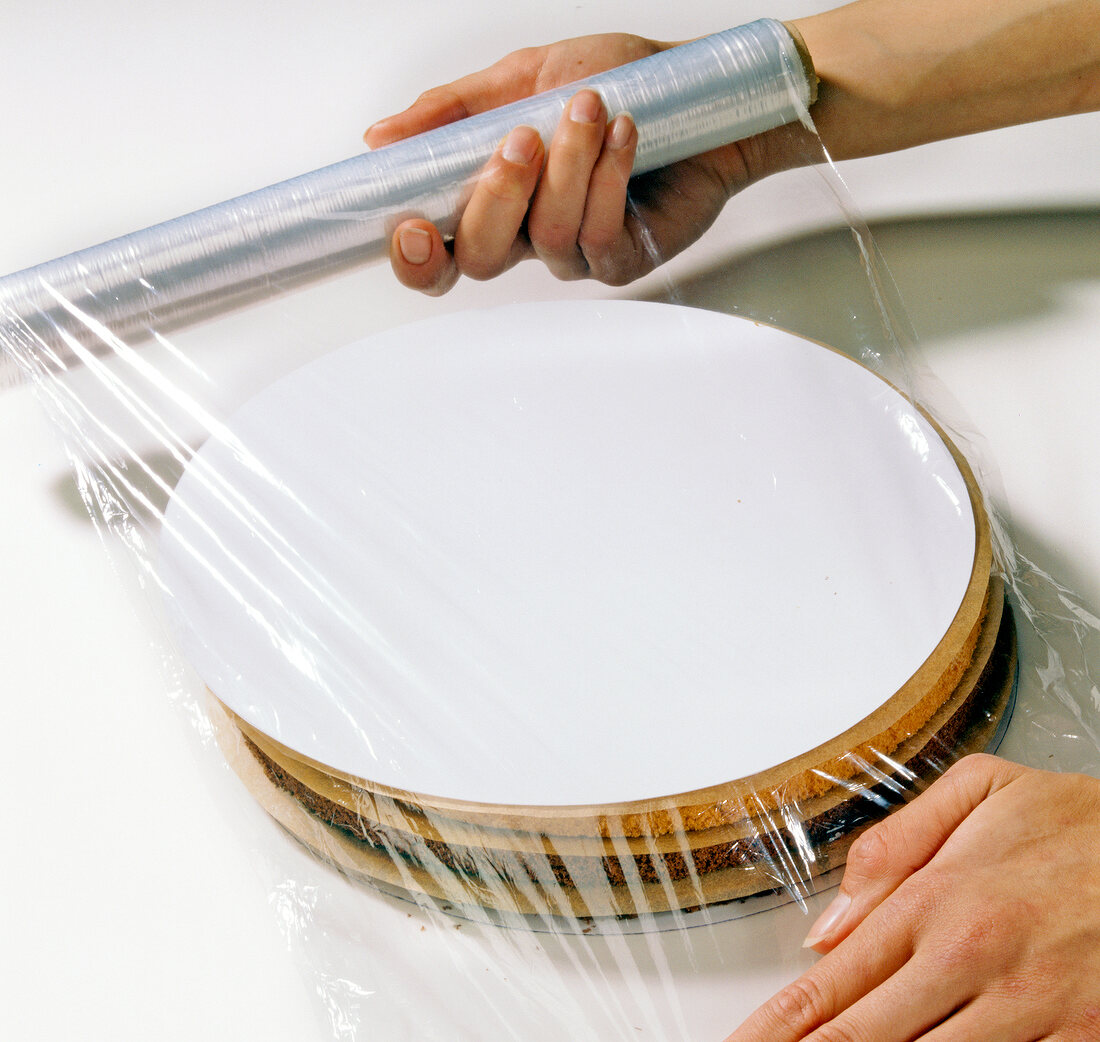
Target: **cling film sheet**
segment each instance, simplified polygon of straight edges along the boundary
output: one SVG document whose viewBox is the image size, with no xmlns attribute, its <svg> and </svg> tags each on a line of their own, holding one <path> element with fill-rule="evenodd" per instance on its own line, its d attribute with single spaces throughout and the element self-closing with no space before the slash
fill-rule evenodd
<svg viewBox="0 0 1100 1042">
<path fill-rule="evenodd" d="M 761 962 L 797 966 L 779 941 L 837 882 L 850 843 L 969 753 L 998 750 L 1049 768 L 1095 762 L 1096 713 L 1087 663 L 1097 626 L 1070 594 L 1020 556 L 996 502 L 996 468 L 923 365 L 878 249 L 818 144 L 754 206 L 751 188 L 697 247 L 625 290 L 556 282 L 533 265 L 435 302 L 400 289 L 379 259 L 399 218 L 423 214 L 450 231 L 483 161 L 512 125 L 531 121 L 548 138 L 574 88 L 304 175 L 12 275 L 0 282 L 0 338 L 9 374 L 31 382 L 66 441 L 83 500 L 158 627 L 168 686 L 269 881 L 271 903 L 334 1038 L 699 1039 L 736 1026 L 722 981 L 751 981 Z M 813 77 L 783 24 L 765 18 L 597 80 L 610 113 L 629 110 L 640 127 L 638 173 L 786 123 L 812 128 Z M 785 295 L 737 288 L 740 206 L 757 240 L 779 235 L 791 208 L 818 227 L 825 287 Z M 269 353 L 252 343 L 279 329 Z"/>
</svg>

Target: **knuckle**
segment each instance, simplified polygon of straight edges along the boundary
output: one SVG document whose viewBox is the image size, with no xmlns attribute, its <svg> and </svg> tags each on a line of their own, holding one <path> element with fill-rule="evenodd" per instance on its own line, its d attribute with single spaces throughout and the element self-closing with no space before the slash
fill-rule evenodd
<svg viewBox="0 0 1100 1042">
<path fill-rule="evenodd" d="M 649 264 L 644 256 L 622 246 L 616 237 L 609 235 L 605 243 L 597 239 L 595 243 L 586 236 L 580 243 L 582 252 L 588 263 L 591 277 L 605 285 L 613 287 L 625 286 L 646 274 L 652 269 L 653 265 Z"/>
<path fill-rule="evenodd" d="M 602 152 L 590 178 L 592 190 L 606 196 L 622 197 L 625 201 L 633 166 L 634 149 L 620 149 Z"/>
<path fill-rule="evenodd" d="M 553 277 L 559 281 L 566 282 L 577 281 L 583 279 L 587 276 L 587 271 L 581 268 L 563 267 L 550 268 Z"/>
<path fill-rule="evenodd" d="M 577 238 L 577 243 L 583 253 L 592 261 L 605 261 L 617 240 L 617 232 L 615 228 L 595 224 L 584 226 Z"/>
<path fill-rule="evenodd" d="M 779 1022 L 795 1027 L 810 1028 L 826 1020 L 829 1007 L 829 997 L 825 988 L 813 976 L 806 976 L 789 984 L 776 994 L 772 1001 L 773 1008 Z"/>
<path fill-rule="evenodd" d="M 567 120 L 554 139 L 552 147 L 552 160 L 557 168 L 567 171 L 571 176 L 578 178 L 588 178 L 599 156 L 602 143 L 602 136 L 596 124 L 577 124 Z"/>
<path fill-rule="evenodd" d="M 981 956 L 981 941 L 975 933 L 960 933 L 937 947 L 931 957 L 933 973 L 948 978 L 956 976 L 959 972 L 974 968 Z"/>
<path fill-rule="evenodd" d="M 614 288 L 627 286 L 640 276 L 640 273 L 632 271 L 626 268 L 612 266 L 600 269 L 594 277 L 602 284 Z"/>
<path fill-rule="evenodd" d="M 997 996 L 1013 1004 L 1017 1004 L 1035 997 L 1040 1000 L 1051 995 L 1057 981 L 1042 970 L 1033 969 L 1029 972 L 1018 971 L 1004 973 L 991 989 Z"/>
<path fill-rule="evenodd" d="M 935 969 L 946 975 L 971 974 L 1003 953 L 1005 928 L 999 924 L 997 916 L 973 912 L 956 922 L 949 934 L 943 937 L 933 946 L 931 957 Z"/>
<path fill-rule="evenodd" d="M 578 241 L 575 229 L 561 222 L 549 221 L 531 221 L 528 227 L 528 232 L 532 245 L 541 257 L 556 257 L 575 254 L 577 249 Z"/>
<path fill-rule="evenodd" d="M 835 1022 L 831 1022 L 821 1026 L 815 1033 L 815 1042 L 868 1042 L 868 1037 L 853 1026 Z"/>
<path fill-rule="evenodd" d="M 456 248 L 455 258 L 459 269 L 463 275 L 477 281 L 487 281 L 499 275 L 503 270 L 503 264 L 495 256 L 472 247 L 461 249 Z"/>
<path fill-rule="evenodd" d="M 876 825 L 859 836 L 850 848 L 847 859 L 848 872 L 854 871 L 858 878 L 874 878 L 886 873 L 892 861 L 892 848 L 885 828 Z"/>
<path fill-rule="evenodd" d="M 588 277 L 589 272 L 581 257 L 574 251 L 573 255 L 558 256 L 546 254 L 541 254 L 536 251 L 536 256 L 544 264 L 551 275 L 559 281 L 574 281 Z"/>
<path fill-rule="evenodd" d="M 538 64 L 542 57 L 543 48 L 530 46 L 517 49 L 509 53 L 497 63 L 497 67 L 509 71 L 522 71 Z"/>
<path fill-rule="evenodd" d="M 494 266 L 486 265 L 479 266 L 471 266 L 463 268 L 463 275 L 475 281 L 483 282 L 492 280 L 502 273 L 502 269 Z"/>
<path fill-rule="evenodd" d="M 909 878 L 893 893 L 884 907 L 895 920 L 906 925 L 910 933 L 916 933 L 942 916 L 950 893 L 951 885 L 949 880 L 942 880 L 936 871 L 925 869 L 920 875 Z"/>
<path fill-rule="evenodd" d="M 950 766 L 944 773 L 943 777 L 959 781 L 966 781 L 977 778 L 987 777 L 1003 763 L 998 757 L 983 753 L 974 753 L 963 757 Z"/>
<path fill-rule="evenodd" d="M 470 114 L 461 97 L 451 85 L 442 85 L 430 88 L 421 93 L 416 100 L 415 105 L 420 106 L 426 105 L 442 113 L 446 121 L 456 121 Z"/>
<path fill-rule="evenodd" d="M 478 191 L 496 200 L 506 203 L 526 203 L 529 193 L 529 187 L 522 175 L 522 169 L 503 161 L 492 165 L 483 173 L 478 183 Z"/>
</svg>

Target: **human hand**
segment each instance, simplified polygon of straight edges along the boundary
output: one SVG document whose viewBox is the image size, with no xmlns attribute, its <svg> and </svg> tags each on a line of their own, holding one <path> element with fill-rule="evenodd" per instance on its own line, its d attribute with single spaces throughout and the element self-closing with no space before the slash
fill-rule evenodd
<svg viewBox="0 0 1100 1042">
<path fill-rule="evenodd" d="M 959 762 L 915 801 L 864 834 L 851 848 L 839 895 L 811 929 L 807 945 L 827 954 L 810 970 L 755 1012 L 726 1042 L 963 1042 L 1094 1042 L 1100 1038 L 1100 782 L 1089 777 L 1036 771 L 988 756 L 971 756 Z"/>
<path fill-rule="evenodd" d="M 397 226 L 389 252 L 395 273 L 403 284 L 436 295 L 447 291 L 462 273 L 478 280 L 494 277 L 524 258 L 538 257 L 558 279 L 592 278 L 614 286 L 633 281 L 686 247 L 707 229 L 730 196 L 751 180 L 746 151 L 737 143 L 630 180 L 638 134 L 628 114 L 610 121 L 597 94 L 582 89 L 571 101 L 548 147 L 531 127 L 516 127 L 502 142 L 476 182 L 449 247 L 432 223 L 414 218 Z M 424 93 L 408 110 L 374 124 L 363 137 L 374 149 L 501 105 L 581 79 L 674 46 L 624 34 L 605 34 L 515 52 L 489 68 Z"/>
</svg>

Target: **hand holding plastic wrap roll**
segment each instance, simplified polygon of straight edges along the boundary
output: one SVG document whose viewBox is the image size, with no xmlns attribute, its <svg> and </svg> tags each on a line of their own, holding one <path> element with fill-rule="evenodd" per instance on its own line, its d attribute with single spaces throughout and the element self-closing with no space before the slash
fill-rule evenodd
<svg viewBox="0 0 1100 1042">
<path fill-rule="evenodd" d="M 1080 612 L 1068 622 L 1064 593 L 1017 558 L 987 495 L 992 470 L 914 372 L 914 353 L 870 242 L 856 224 L 853 248 L 832 259 L 862 272 L 863 295 L 850 300 L 850 342 L 862 365 L 796 336 L 673 305 L 689 302 L 687 280 L 650 281 L 642 300 L 565 302 L 441 316 L 320 355 L 245 401 L 212 402 L 165 364 L 178 345 L 146 316 L 155 344 L 130 341 L 129 325 L 37 277 L 81 334 L 53 323 L 82 365 L 54 371 L 36 305 L 5 345 L 34 371 L 74 440 L 90 500 L 131 547 L 197 680 L 185 700 L 197 710 L 206 686 L 225 755 L 279 825 L 322 859 L 305 869 L 293 844 L 274 849 L 291 866 L 280 891 L 302 945 L 340 1036 L 637 1037 L 623 1003 L 641 1007 L 650 1033 L 682 1039 L 700 1034 L 698 981 L 728 973 L 792 901 L 804 905 L 862 828 L 919 790 L 961 754 L 996 744 L 1011 712 L 1020 629 L 1022 723 L 1059 710 L 1095 740 L 1086 662 L 1097 632 Z M 889 819 L 859 845 L 839 902 L 811 932 L 820 948 L 840 947 L 779 1003 L 763 1009 L 734 1038 L 804 1037 L 819 1023 L 862 1016 L 870 1037 L 921 1037 L 946 1017 L 949 1032 L 978 1016 L 996 1037 L 1056 1035 L 1089 1015 L 1090 856 L 1096 837 L 1094 785 L 977 760 Z M 430 242 L 425 287 L 450 284 L 481 231 L 497 253 L 478 275 L 506 265 L 535 180 L 525 167 L 525 190 L 456 232 L 454 268 L 432 224 L 411 225 Z M 581 169 L 563 168 L 565 193 L 554 193 L 555 140 L 525 230 L 557 274 L 575 275 Z M 1030 977 L 1036 936 L 1065 991 L 997 1005 L 1004 981 Z M 476 1012 L 410 1002 L 436 974 L 475 987 Z M 617 113 L 597 111 L 560 132 L 587 136 L 578 163 L 598 168 L 605 119 L 614 146 Z M 1022 891 L 1042 904 L 1037 930 L 1001 932 L 991 947 L 984 924 L 1008 918 Z M 270 237 L 233 243 L 250 293 L 272 257 Z M 640 210 L 632 186 L 630 246 L 665 247 L 656 210 Z M 1058 902 L 1040 900 L 1052 860 L 1082 901 L 1069 925 Z M 764 157 L 778 137 L 808 156 L 814 139 L 789 129 L 755 141 Z M 939 918 L 915 914 L 948 890 L 955 905 Z M 113 302 L 134 300 L 117 268 L 107 280 Z M 556 244 L 538 228 L 560 227 L 559 197 L 573 217 Z M 417 959 L 417 972 L 396 970 L 387 948 Z M 158 291 L 140 247 L 127 258 Z M 952 956 L 983 973 L 944 974 Z M 486 203 L 481 180 L 465 213 Z M 428 928 L 433 947 L 409 947 Z M 830 994 L 829 1008 L 799 997 Z"/>
<path fill-rule="evenodd" d="M 509 162 L 504 141 L 480 189 L 474 192 L 449 259 L 428 222 L 410 221 L 402 230 L 416 258 L 393 253 L 397 274 L 408 285 L 437 292 L 447 289 L 460 272 L 483 279 L 530 255 L 540 257 L 559 278 L 591 277 L 615 285 L 634 279 L 682 250 L 708 227 L 730 196 L 776 172 L 820 159 L 819 133 L 833 160 L 882 153 L 956 135 L 1097 108 L 1095 3 L 1038 3 L 1028 0 L 989 16 L 968 4 L 911 11 L 894 2 L 863 2 L 791 23 L 789 29 L 810 51 L 823 84 L 810 134 L 797 124 L 779 127 L 633 182 L 625 216 L 621 173 L 629 168 L 636 142 L 627 112 L 608 113 L 583 93 L 560 128 L 542 178 L 543 152 Z M 610 34 L 512 55 L 490 68 L 423 95 L 409 110 L 371 126 L 364 138 L 377 147 L 442 124 L 462 112 L 474 113 L 576 77 L 575 70 L 598 69 L 666 49 L 670 44 Z M 494 205 L 494 196 L 508 196 L 509 206 Z M 945 66 L 955 75 L 940 78 Z"/>
</svg>

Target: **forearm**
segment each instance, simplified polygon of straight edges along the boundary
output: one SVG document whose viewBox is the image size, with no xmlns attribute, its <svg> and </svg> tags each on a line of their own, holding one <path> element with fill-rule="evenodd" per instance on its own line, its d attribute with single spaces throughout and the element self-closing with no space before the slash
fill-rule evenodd
<svg viewBox="0 0 1100 1042">
<path fill-rule="evenodd" d="M 813 108 L 814 120 L 823 141 L 834 158 L 850 158 L 897 150 L 939 139 L 1100 108 L 1100 0 L 859 0 L 849 5 L 791 23 L 802 33 L 821 81 L 819 102 Z"/>
</svg>

